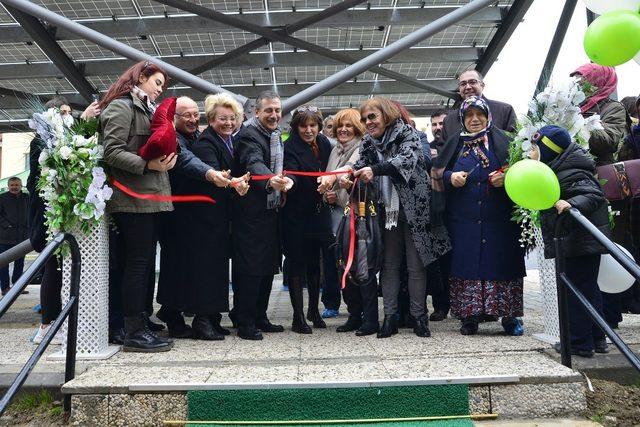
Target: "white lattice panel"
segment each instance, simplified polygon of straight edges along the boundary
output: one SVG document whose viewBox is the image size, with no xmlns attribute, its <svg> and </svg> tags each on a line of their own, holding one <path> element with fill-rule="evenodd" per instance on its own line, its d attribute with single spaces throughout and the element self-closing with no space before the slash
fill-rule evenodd
<svg viewBox="0 0 640 427">
<path fill-rule="evenodd" d="M 97 359 L 108 358 L 116 352 L 118 347 L 108 346 L 108 321 L 109 257 L 108 223 L 105 217 L 87 236 L 77 229 L 71 232 L 77 239 L 80 249 L 82 263 L 80 285 L 80 293 L 78 317 L 77 359 Z M 71 272 L 71 262 L 70 257 L 65 257 L 63 263 L 63 278 L 62 299 L 63 305 L 69 300 Z M 66 338 L 63 344 L 61 356 L 66 353 Z M 66 337 L 67 321 L 62 328 L 65 337 Z"/>
<path fill-rule="evenodd" d="M 542 296 L 544 319 L 544 333 L 535 336 L 544 341 L 552 343 L 559 341 L 559 329 L 556 280 L 555 269 L 555 263 L 553 259 L 544 259 L 544 245 L 541 230 L 536 228 L 535 236 L 537 260 L 539 269 L 539 277 Z"/>
</svg>

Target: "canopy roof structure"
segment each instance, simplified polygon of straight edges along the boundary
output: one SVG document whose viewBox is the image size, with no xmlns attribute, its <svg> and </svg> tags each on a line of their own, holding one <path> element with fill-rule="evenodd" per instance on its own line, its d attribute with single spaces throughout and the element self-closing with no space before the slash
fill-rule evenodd
<svg viewBox="0 0 640 427">
<path fill-rule="evenodd" d="M 275 89 L 284 99 L 293 95 L 469 2 L 463 0 L 190 0 L 34 0 L 37 4 L 141 51 L 167 62 L 237 94 L 252 98 L 264 89 Z M 327 112 L 358 105 L 372 95 L 388 96 L 402 103 L 415 115 L 426 115 L 450 103 L 459 73 L 474 67 L 484 73 L 488 71 L 533 0 L 499 0 L 457 24 L 398 54 L 376 68 L 365 72 L 316 98 L 313 103 Z M 103 93 L 133 61 L 96 45 L 63 28 L 53 26 L 3 3 L 0 9 L 0 130 L 23 127 L 29 112 L 24 99 L 26 94 L 41 96 L 44 100 L 58 93 L 66 96 L 73 105 L 80 107 L 89 103 L 93 94 Z M 173 80 L 166 94 L 190 96 L 201 102 L 207 94 Z M 214 18 L 191 12 L 193 5 L 219 12 Z"/>
</svg>

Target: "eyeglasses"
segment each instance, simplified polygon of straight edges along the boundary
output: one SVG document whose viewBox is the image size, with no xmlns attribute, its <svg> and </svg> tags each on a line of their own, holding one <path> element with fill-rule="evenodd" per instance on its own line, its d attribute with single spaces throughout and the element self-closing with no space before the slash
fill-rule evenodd
<svg viewBox="0 0 640 427">
<path fill-rule="evenodd" d="M 218 120 L 222 122 L 231 121 L 229 122 L 234 122 L 238 119 L 237 118 L 236 116 L 218 116 L 214 118 L 216 119 L 214 120 Z"/>
<path fill-rule="evenodd" d="M 481 82 L 480 81 L 475 79 L 470 79 L 472 80 L 460 81 L 457 87 L 462 88 L 468 85 L 469 86 L 474 86 Z"/>
<path fill-rule="evenodd" d="M 186 113 L 178 114 L 176 112 L 175 116 L 177 117 L 180 117 L 186 120 L 187 120 L 192 118 L 198 120 L 200 116 L 200 113 L 198 112 L 193 113 L 185 112 Z"/>
<path fill-rule="evenodd" d="M 365 124 L 367 120 L 372 121 L 373 121 L 380 116 L 379 115 L 375 113 L 371 113 L 361 118 L 361 122 Z"/>
<path fill-rule="evenodd" d="M 307 112 L 316 113 L 319 111 L 317 107 L 310 105 L 303 105 L 305 106 L 301 106 L 296 109 L 295 112 L 300 113 Z"/>
</svg>

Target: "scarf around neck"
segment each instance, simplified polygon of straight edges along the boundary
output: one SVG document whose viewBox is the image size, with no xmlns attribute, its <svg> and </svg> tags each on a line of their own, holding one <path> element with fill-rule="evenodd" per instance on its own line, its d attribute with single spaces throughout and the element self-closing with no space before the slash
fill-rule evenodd
<svg viewBox="0 0 640 427">
<path fill-rule="evenodd" d="M 280 174 L 283 170 L 283 159 L 284 147 L 281 138 L 281 132 L 280 128 L 277 128 L 273 131 L 268 130 L 261 124 L 259 120 L 255 120 L 251 125 L 255 126 L 259 131 L 262 134 L 269 139 L 270 155 L 270 170 L 275 174 Z M 280 191 L 273 190 L 272 192 L 267 195 L 267 209 L 275 209 L 280 206 L 281 198 Z"/>
<path fill-rule="evenodd" d="M 400 204 L 398 192 L 393 183 L 390 176 L 384 175 L 379 177 L 381 194 L 385 209 L 385 228 L 389 230 L 397 226 L 400 209 Z M 388 160 L 392 157 L 392 150 L 397 138 L 402 132 L 404 125 L 401 119 L 397 119 L 396 121 L 388 126 L 380 140 L 369 135 L 372 144 L 375 149 L 380 162 L 384 162 Z"/>
<path fill-rule="evenodd" d="M 134 95 L 144 103 L 152 113 L 155 113 L 157 106 L 155 103 L 149 100 L 148 94 L 137 86 L 133 86 L 130 92 Z"/>
</svg>

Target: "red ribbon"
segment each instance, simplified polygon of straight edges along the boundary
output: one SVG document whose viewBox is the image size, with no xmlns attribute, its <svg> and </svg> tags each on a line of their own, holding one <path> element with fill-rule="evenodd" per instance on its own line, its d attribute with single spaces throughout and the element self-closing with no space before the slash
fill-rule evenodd
<svg viewBox="0 0 640 427">
<path fill-rule="evenodd" d="M 208 196 L 200 195 L 175 195 L 171 196 L 152 194 L 142 194 L 134 191 L 112 177 L 110 181 L 112 185 L 124 193 L 136 199 L 148 200 L 160 202 L 197 202 L 216 203 L 214 199 Z"/>
<path fill-rule="evenodd" d="M 316 177 L 334 175 L 347 174 L 351 172 L 350 170 L 333 171 L 325 172 L 314 172 L 296 171 L 292 171 L 284 170 L 281 174 L 284 175 L 291 175 L 311 177 Z M 251 176 L 251 180 L 259 181 L 262 180 L 267 180 L 280 174 L 269 174 L 270 175 L 255 175 Z"/>
<path fill-rule="evenodd" d="M 352 265 L 355 251 L 355 210 L 357 207 L 355 204 L 350 202 L 351 204 L 349 212 L 349 246 L 346 265 L 342 276 L 341 285 L 341 289 L 345 288 L 349 272 Z M 358 178 L 355 178 L 351 189 L 349 200 L 357 184 Z"/>
</svg>

